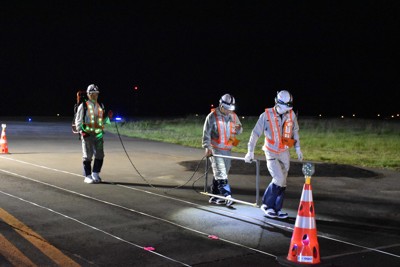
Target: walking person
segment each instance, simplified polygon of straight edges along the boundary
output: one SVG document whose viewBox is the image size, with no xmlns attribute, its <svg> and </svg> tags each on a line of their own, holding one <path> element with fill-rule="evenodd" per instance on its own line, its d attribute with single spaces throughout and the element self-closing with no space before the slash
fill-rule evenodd
<svg viewBox="0 0 400 267">
<path fill-rule="evenodd" d="M 102 168 L 104 156 L 104 142 L 103 138 L 104 132 L 104 124 L 110 124 L 110 119 L 108 118 L 112 116 L 111 110 L 109 113 L 109 117 L 105 115 L 104 106 L 98 102 L 99 90 L 97 86 L 93 84 L 88 86 L 86 93 L 88 97 L 88 100 L 81 103 L 78 108 L 75 121 L 75 124 L 81 135 L 83 158 L 83 168 L 84 182 L 89 184 L 101 182 L 100 173 Z M 92 160 L 94 156 L 93 171 L 92 168 Z"/>
<path fill-rule="evenodd" d="M 300 148 L 299 127 L 296 115 L 293 111 L 293 97 L 288 91 L 284 90 L 277 93 L 275 100 L 275 106 L 271 108 L 267 108 L 260 116 L 251 134 L 248 144 L 248 151 L 245 157 L 245 162 L 251 162 L 254 158 L 254 151 L 258 138 L 264 133 L 265 139 L 263 147 L 265 154 L 268 170 L 273 179 L 266 189 L 262 199 L 262 204 L 261 209 L 268 218 L 275 218 L 284 219 L 288 217 L 287 213 L 282 211 L 283 204 L 287 182 L 287 178 L 290 165 L 290 155 L 289 148 L 294 147 L 299 160 L 303 160 L 303 155 Z"/>
<path fill-rule="evenodd" d="M 238 117 L 235 113 L 235 100 L 233 96 L 229 94 L 225 94 L 220 98 L 218 108 L 212 110 L 206 118 L 203 129 L 202 146 L 205 150 L 205 155 L 210 159 L 213 172 L 213 182 L 211 188 L 212 194 L 221 195 L 228 198 L 232 198 L 232 194 L 228 179 L 228 175 L 231 165 L 231 159 L 227 158 L 215 157 L 211 155 L 221 155 L 230 156 L 232 148 L 239 143 L 235 136 L 242 133 L 242 126 Z M 208 203 L 230 206 L 234 203 L 232 200 L 224 201 L 226 200 L 215 197 L 211 197 Z"/>
</svg>

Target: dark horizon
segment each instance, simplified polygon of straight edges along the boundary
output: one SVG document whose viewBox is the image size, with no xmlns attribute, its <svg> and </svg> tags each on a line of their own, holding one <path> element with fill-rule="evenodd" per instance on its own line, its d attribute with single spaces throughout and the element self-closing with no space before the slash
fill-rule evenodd
<svg viewBox="0 0 400 267">
<path fill-rule="evenodd" d="M 211 104 L 218 105 L 219 97 L 228 92 L 236 98 L 238 115 L 257 116 L 267 107 L 273 106 L 277 91 L 285 89 L 293 93 L 295 110 L 302 116 L 351 116 L 375 118 L 378 114 L 386 117 L 400 113 L 398 102 L 400 78 L 398 74 L 399 44 L 396 38 L 399 26 L 398 7 L 395 1 L 377 1 L 342 3 L 294 3 L 285 5 L 272 2 L 254 1 L 245 4 L 234 1 L 221 1 L 217 3 L 205 1 L 153 1 L 148 3 L 100 4 L 96 1 L 60 2 L 54 3 L 9 3 L 2 6 L 1 26 L 2 42 L 0 56 L 1 68 L 2 116 L 72 115 L 76 91 L 94 83 L 100 87 L 100 100 L 106 107 L 123 116 L 173 116 L 208 113 Z"/>
</svg>

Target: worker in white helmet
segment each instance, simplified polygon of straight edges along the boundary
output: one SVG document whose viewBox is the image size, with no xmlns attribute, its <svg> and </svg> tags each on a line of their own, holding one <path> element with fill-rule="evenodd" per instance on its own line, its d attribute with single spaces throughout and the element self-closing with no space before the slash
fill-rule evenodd
<svg viewBox="0 0 400 267">
<path fill-rule="evenodd" d="M 75 122 L 76 127 L 79 131 L 81 135 L 83 156 L 83 166 L 84 182 L 89 184 L 100 183 L 101 179 L 99 175 L 103 164 L 104 152 L 104 143 L 103 139 L 104 129 L 104 124 L 109 124 L 112 114 L 111 110 L 106 117 L 104 106 L 98 102 L 99 90 L 97 86 L 93 84 L 88 86 L 87 91 L 88 100 L 80 104 L 77 111 Z M 91 165 L 93 156 L 94 158 L 93 171 Z"/>
<path fill-rule="evenodd" d="M 233 96 L 229 94 L 224 94 L 219 101 L 219 107 L 211 110 L 211 111 L 206 118 L 203 129 L 202 146 L 205 150 L 205 155 L 210 159 L 213 172 L 213 182 L 211 188 L 213 194 L 221 195 L 228 198 L 232 198 L 232 194 L 230 186 L 228 182 L 228 175 L 231 165 L 231 159 L 218 157 L 214 157 L 211 155 L 226 155 L 230 156 L 232 148 L 239 143 L 235 136 L 242 133 L 242 126 L 238 117 L 235 113 L 235 100 Z M 211 197 L 208 203 L 230 206 L 233 204 L 233 200 L 226 200 L 215 197 Z"/>
<path fill-rule="evenodd" d="M 287 177 L 290 165 L 290 157 L 289 148 L 294 147 L 299 160 L 303 160 L 303 155 L 300 148 L 299 131 L 299 127 L 296 115 L 292 110 L 293 106 L 293 97 L 288 91 L 284 90 L 277 93 L 275 100 L 275 106 L 271 108 L 267 108 L 260 116 L 251 134 L 248 144 L 248 151 L 245 157 L 245 162 L 251 162 L 254 158 L 254 149 L 260 136 L 264 133 L 265 141 L 262 149 L 265 153 L 268 171 L 272 177 L 272 181 L 266 189 L 262 199 L 262 204 L 261 209 L 267 217 L 283 219 L 287 218 L 288 214 L 282 211 L 285 191 L 287 184 Z"/>
</svg>

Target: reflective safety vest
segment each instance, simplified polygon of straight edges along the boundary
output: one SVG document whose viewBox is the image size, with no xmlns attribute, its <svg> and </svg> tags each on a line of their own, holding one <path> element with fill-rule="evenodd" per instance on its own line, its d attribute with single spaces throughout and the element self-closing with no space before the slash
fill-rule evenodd
<svg viewBox="0 0 400 267">
<path fill-rule="evenodd" d="M 94 108 L 94 104 L 87 100 L 86 104 L 88 117 L 85 118 L 83 124 L 83 128 L 85 132 L 91 133 L 95 133 L 97 134 L 102 132 L 104 128 L 103 120 L 104 112 L 104 111 L 97 101 Z M 97 115 L 95 115 L 95 110 L 97 107 Z M 86 114 L 83 115 L 86 116 Z"/>
<path fill-rule="evenodd" d="M 218 133 L 218 138 L 211 138 L 211 146 L 214 148 L 222 150 L 231 150 L 233 145 L 233 141 L 232 141 L 235 136 L 236 115 L 230 117 L 234 118 L 233 119 L 233 121 L 225 122 L 223 116 L 219 115 L 215 109 L 212 110 L 212 111 L 215 117 Z"/>
<path fill-rule="evenodd" d="M 294 143 L 293 136 L 293 128 L 294 124 L 293 119 L 293 112 L 291 109 L 288 114 L 288 119 L 284 123 L 282 129 L 279 124 L 278 116 L 274 108 L 269 108 L 265 110 L 268 120 L 269 124 L 269 128 L 271 132 L 271 140 L 266 135 L 265 140 L 265 148 L 269 151 L 275 153 L 279 153 L 284 151 L 291 147 Z"/>
</svg>

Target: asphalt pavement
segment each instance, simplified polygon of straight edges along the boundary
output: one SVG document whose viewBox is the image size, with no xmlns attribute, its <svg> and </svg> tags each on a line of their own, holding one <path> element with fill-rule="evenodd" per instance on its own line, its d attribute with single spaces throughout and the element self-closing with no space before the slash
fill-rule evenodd
<svg viewBox="0 0 400 267">
<path fill-rule="evenodd" d="M 10 154 L 0 154 L 0 266 L 279 266 L 296 264 L 287 258 L 304 183 L 304 177 L 301 171 L 302 163 L 293 159 L 289 176 L 284 207 L 290 218 L 283 220 L 266 218 L 258 207 L 262 193 L 270 180 L 263 157 L 259 157 L 260 166 L 259 199 L 256 193 L 256 164 L 247 164 L 239 160 L 233 160 L 230 178 L 234 198 L 250 204 L 237 203 L 231 208 L 209 204 L 208 197 L 201 193 L 210 182 L 212 175 L 205 180 L 205 162 L 202 150 L 170 144 L 120 136 L 109 133 L 105 134 L 105 160 L 101 175 L 103 183 L 90 185 L 83 183 L 81 160 L 81 144 L 77 136 L 72 134 L 69 121 L 58 118 L 44 118 L 30 122 L 18 119 L 3 118 L 0 122 L 7 124 L 6 132 Z M 360 168 L 354 166 L 336 165 L 315 162 L 316 172 L 311 181 L 321 263 L 316 265 L 331 266 L 400 266 L 400 182 L 400 173 L 391 171 Z M 237 158 L 245 155 L 234 153 Z"/>
</svg>

